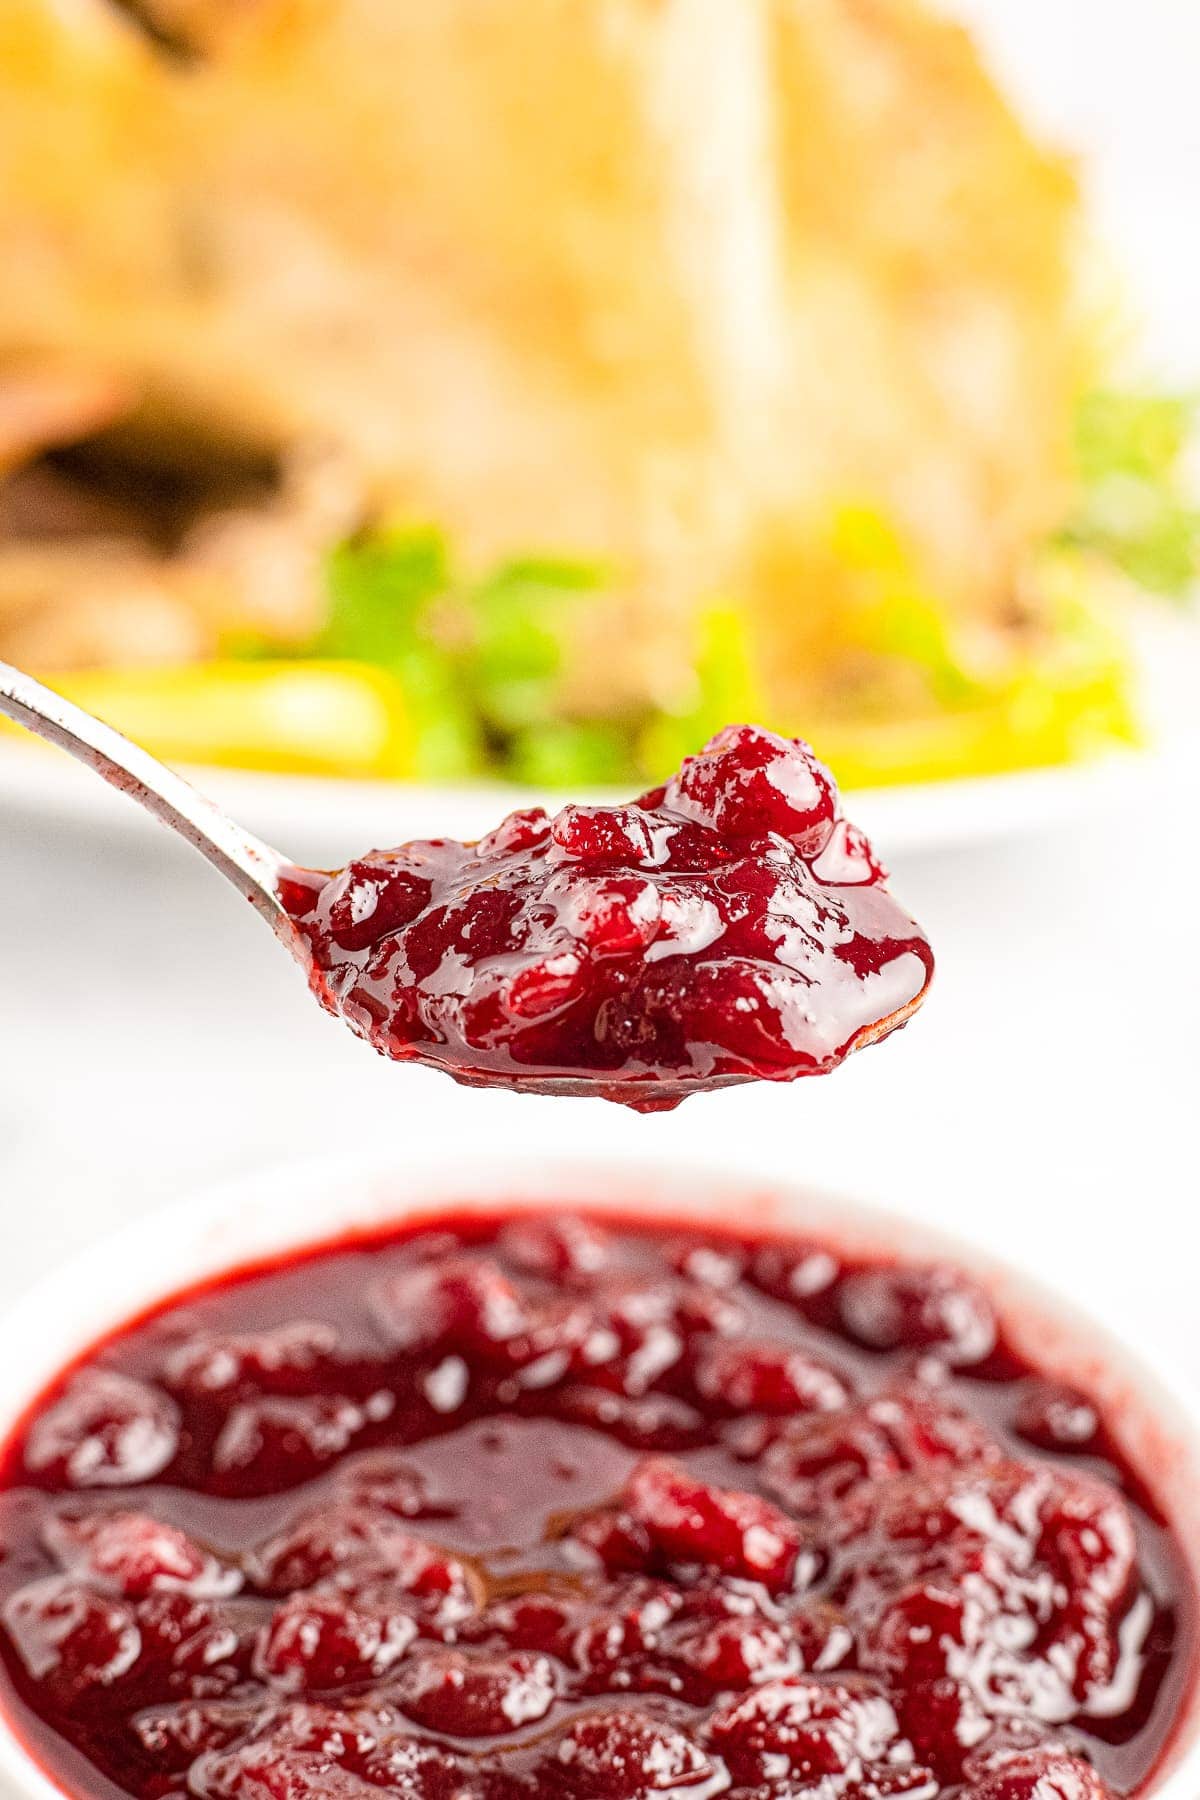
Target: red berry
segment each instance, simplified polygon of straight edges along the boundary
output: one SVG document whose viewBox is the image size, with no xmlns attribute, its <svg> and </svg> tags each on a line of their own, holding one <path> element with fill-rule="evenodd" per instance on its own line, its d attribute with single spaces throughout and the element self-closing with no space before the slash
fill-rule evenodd
<svg viewBox="0 0 1200 1800">
<path fill-rule="evenodd" d="M 791 1420 L 765 1454 L 762 1470 L 763 1484 L 793 1512 L 801 1517 L 819 1513 L 834 1505 L 862 1481 L 878 1481 L 901 1470 L 902 1463 L 883 1425 L 872 1417 L 870 1405 L 865 1403 L 836 1412 L 803 1416 Z"/>
<path fill-rule="evenodd" d="M 345 950 L 363 950 L 412 923 L 430 902 L 432 891 L 431 879 L 400 858 L 380 854 L 354 862 L 328 883 L 319 900 L 332 939 Z"/>
<path fill-rule="evenodd" d="M 868 1403 L 867 1411 L 872 1421 L 884 1431 L 903 1470 L 918 1470 L 927 1464 L 948 1463 L 965 1466 L 998 1458 L 1001 1450 L 983 1423 L 936 1389 L 919 1382 L 899 1382 L 885 1389 Z"/>
<path fill-rule="evenodd" d="M 985 1633 L 982 1619 L 973 1627 L 971 1618 L 981 1613 L 978 1589 L 971 1597 L 954 1586 L 927 1581 L 908 1587 L 887 1603 L 871 1629 L 867 1654 L 868 1666 L 885 1674 L 902 1688 L 932 1681 L 942 1676 L 964 1646 L 976 1647 Z"/>
<path fill-rule="evenodd" d="M 586 966 L 583 954 L 568 940 L 561 940 L 545 953 L 521 962 L 505 980 L 502 991 L 505 1008 L 511 1017 L 524 1022 L 551 1018 L 567 1006 L 582 992 L 586 978 Z"/>
<path fill-rule="evenodd" d="M 870 1269 L 852 1274 L 845 1278 L 838 1297 L 843 1326 L 855 1340 L 877 1350 L 934 1349 L 955 1367 L 980 1363 L 991 1353 L 996 1341 L 996 1321 L 991 1302 L 981 1286 L 959 1271 L 935 1265 Z"/>
<path fill-rule="evenodd" d="M 560 922 L 597 957 L 630 956 L 643 950 L 657 938 L 665 915 L 662 890 L 650 881 L 629 876 L 615 876 L 604 878 L 576 879 L 561 901 Z"/>
<path fill-rule="evenodd" d="M 257 1673 L 277 1685 L 299 1691 L 327 1689 L 384 1675 L 403 1655 L 418 1633 L 415 1619 L 397 1608 L 385 1592 L 377 1597 L 359 1594 L 352 1600 L 335 1592 L 295 1594 L 280 1604 L 260 1638 L 256 1658 Z"/>
<path fill-rule="evenodd" d="M 675 1725 L 629 1708 L 585 1713 L 574 1720 L 542 1762 L 540 1773 L 553 1789 L 590 1800 L 640 1800 L 645 1794 L 690 1787 L 711 1780 L 714 1768 L 699 1744 Z"/>
<path fill-rule="evenodd" d="M 607 1571 L 645 1571 L 653 1558 L 653 1541 L 647 1526 L 620 1506 L 599 1508 L 579 1516 L 571 1522 L 569 1535 L 573 1544 L 584 1547 Z"/>
<path fill-rule="evenodd" d="M 350 1500 L 363 1502 L 383 1513 L 406 1519 L 418 1517 L 425 1508 L 424 1482 L 420 1473 L 400 1450 L 380 1448 L 343 1459 L 336 1472 L 335 1485 L 338 1494 Z"/>
<path fill-rule="evenodd" d="M 841 1377 L 827 1365 L 788 1344 L 738 1340 L 707 1343 L 699 1350 L 695 1384 L 703 1398 L 735 1413 L 756 1412 L 778 1415 L 816 1411 L 833 1411 L 847 1404 L 849 1395 Z"/>
<path fill-rule="evenodd" d="M 348 1595 L 371 1591 L 385 1581 L 397 1596 L 404 1596 L 404 1609 L 425 1619 L 432 1628 L 445 1629 L 470 1616 L 478 1604 L 479 1578 L 464 1560 L 414 1535 L 380 1505 L 351 1499 L 305 1511 L 254 1553 L 248 1567 L 258 1586 L 271 1593 L 301 1592 L 332 1580 Z"/>
<path fill-rule="evenodd" d="M 412 1542 L 411 1535 L 387 1512 L 363 1503 L 340 1501 L 302 1513 L 253 1553 L 248 1566 L 257 1585 L 269 1593 L 285 1593 L 309 1587 L 327 1577 L 363 1563 L 369 1565 L 394 1558 L 397 1548 Z"/>
<path fill-rule="evenodd" d="M 505 1224 L 498 1236 L 497 1246 L 507 1260 L 527 1272 L 548 1280 L 585 1283 L 605 1268 L 612 1253 L 611 1238 L 600 1224 L 577 1215 L 566 1214 L 555 1217 L 518 1217 Z"/>
<path fill-rule="evenodd" d="M 333 1369 L 338 1333 L 329 1325 L 303 1320 L 263 1332 L 240 1334 L 197 1334 L 175 1348 L 166 1359 L 165 1378 L 172 1388 L 194 1395 L 226 1393 L 247 1386 L 269 1393 L 302 1393 L 311 1389 L 317 1376 L 327 1377 Z"/>
<path fill-rule="evenodd" d="M 706 1441 L 711 1431 L 703 1416 L 693 1407 L 669 1393 L 630 1397 L 606 1387 L 573 1383 L 556 1392 L 555 1413 L 564 1420 L 585 1424 L 604 1431 L 619 1442 L 635 1449 L 660 1450 L 680 1450 Z"/>
<path fill-rule="evenodd" d="M 503 1657 L 489 1657 L 448 1650 L 425 1654 L 402 1673 L 396 1688 L 397 1701 L 404 1713 L 428 1730 L 457 1737 L 483 1737 L 509 1734 L 546 1716 L 558 1692 L 554 1664 L 544 1655 L 519 1651 Z"/>
<path fill-rule="evenodd" d="M 1027 1441 L 1044 1450 L 1062 1452 L 1086 1449 L 1094 1443 L 1099 1431 L 1099 1420 L 1095 1406 L 1083 1393 L 1067 1384 L 1034 1377 L 1024 1383 L 1014 1418 L 1014 1428 Z"/>
<path fill-rule="evenodd" d="M 754 1613 L 709 1622 L 703 1620 L 683 1622 L 669 1637 L 667 1647 L 672 1664 L 698 1680 L 707 1693 L 740 1688 L 800 1672 L 804 1665 L 791 1631 L 784 1621 L 776 1622 Z"/>
<path fill-rule="evenodd" d="M 141 1652 L 141 1638 L 134 1613 L 126 1604 L 97 1594 L 62 1577 L 49 1577 L 21 1588 L 4 1604 L 4 1626 L 27 1672 L 37 1683 L 52 1682 L 59 1693 L 68 1698 L 82 1695 L 93 1689 L 109 1687 L 133 1669 Z"/>
<path fill-rule="evenodd" d="M 402 1270 L 387 1278 L 375 1291 L 376 1311 L 398 1350 L 412 1351 L 451 1346 L 487 1354 L 527 1331 L 530 1321 L 524 1298 L 498 1264 L 489 1259 L 462 1256 Z"/>
<path fill-rule="evenodd" d="M 792 1776 L 815 1785 L 828 1778 L 844 1776 L 860 1766 L 884 1760 L 901 1738 L 893 1708 L 882 1692 L 864 1681 L 809 1678 L 767 1684 L 717 1710 L 709 1720 L 708 1739 L 729 1767 L 736 1784 L 752 1785 L 785 1770 Z"/>
<path fill-rule="evenodd" d="M 806 855 L 816 855 L 829 838 L 836 816 L 836 789 L 832 778 L 807 744 L 754 726 L 730 726 L 713 738 L 699 755 L 685 758 L 681 770 L 666 783 L 662 804 L 728 836 L 756 837 L 773 832 L 790 840 Z"/>
<path fill-rule="evenodd" d="M 46 1545 L 69 1573 L 128 1598 L 141 1598 L 155 1588 L 180 1589 L 196 1594 L 232 1593 L 241 1582 L 236 1570 L 223 1570 L 214 1558 L 179 1529 L 142 1513 L 114 1512 L 80 1517 L 52 1515 L 42 1532 Z"/>
<path fill-rule="evenodd" d="M 302 1750 L 273 1744 L 269 1737 L 245 1747 L 203 1756 L 191 1767 L 188 1789 L 201 1800 L 378 1800 L 378 1789 L 356 1773 L 343 1767 L 324 1750 Z"/>
<path fill-rule="evenodd" d="M 573 861 L 598 864 L 655 866 L 663 860 L 656 846 L 650 818 L 642 809 L 632 806 L 611 807 L 567 805 L 551 820 L 551 839 L 556 851 Z"/>
<path fill-rule="evenodd" d="M 994 1730 L 994 1720 L 989 1716 L 976 1689 L 969 1681 L 949 1676 L 942 1676 L 904 1688 L 897 1702 L 901 1726 L 919 1758 L 935 1769 L 941 1781 L 954 1784 L 962 1780 L 967 1759 Z"/>
<path fill-rule="evenodd" d="M 887 871 L 864 833 L 848 820 L 842 819 L 837 822 L 819 854 L 812 863 L 813 873 L 825 884 L 831 886 L 853 886 L 882 883 L 887 877 Z"/>
<path fill-rule="evenodd" d="M 618 1577 L 591 1596 L 583 1614 L 574 1621 L 574 1632 L 565 1648 L 565 1657 L 586 1675 L 588 1690 L 601 1692 L 618 1687 L 636 1691 L 643 1686 L 642 1676 L 646 1668 L 665 1661 L 664 1633 L 683 1603 L 683 1596 L 675 1585 L 634 1574 Z"/>
<path fill-rule="evenodd" d="M 130 1725 L 141 1749 L 158 1764 L 171 1769 L 184 1770 L 202 1754 L 224 1750 L 246 1735 L 261 1718 L 262 1706 L 258 1700 L 209 1700 L 150 1706 L 135 1715 Z"/>
<path fill-rule="evenodd" d="M 35 1417 L 26 1440 L 24 1458 L 27 1469 L 37 1476 L 75 1488 L 133 1485 L 152 1480 L 172 1462 L 178 1447 L 179 1417 L 175 1406 L 164 1393 L 116 1372 L 93 1366 L 74 1376 L 59 1399 Z"/>
<path fill-rule="evenodd" d="M 382 1390 L 377 1398 L 361 1404 L 347 1397 L 329 1393 L 316 1393 L 299 1396 L 265 1396 L 233 1406 L 217 1438 L 211 1457 L 218 1476 L 236 1476 L 243 1482 L 257 1478 L 272 1485 L 304 1479 L 344 1452 L 365 1427 L 386 1417 L 391 1405 L 391 1398 Z"/>
<path fill-rule="evenodd" d="M 995 1770 L 967 1790 L 963 1800 L 1113 1800 L 1108 1789 L 1094 1769 L 1079 1758 L 1056 1752 L 1035 1750 L 1015 1755 L 998 1765 Z"/>
<path fill-rule="evenodd" d="M 780 1589 L 790 1585 L 804 1540 L 795 1522 L 767 1501 L 744 1491 L 719 1487 L 693 1478 L 682 1466 L 660 1457 L 641 1461 L 628 1480 L 621 1502 L 634 1519 L 646 1528 L 655 1547 L 673 1561 L 702 1563 L 733 1575 L 761 1581 L 767 1588 Z"/>
<path fill-rule="evenodd" d="M 136 1618 L 142 1638 L 142 1667 L 167 1683 L 170 1692 L 187 1691 L 197 1698 L 224 1692 L 248 1674 L 256 1639 L 266 1611 L 261 1602 L 237 1598 L 216 1600 L 199 1598 L 178 1591 L 155 1590 L 136 1604 Z"/>
<path fill-rule="evenodd" d="M 766 1292 L 778 1298 L 801 1304 L 828 1291 L 837 1279 L 840 1272 L 838 1261 L 826 1247 L 802 1243 L 766 1244 L 755 1248 L 750 1265 L 750 1278 Z"/>
<path fill-rule="evenodd" d="M 550 818 L 542 807 L 514 810 L 495 828 L 479 839 L 475 847 L 477 855 L 484 860 L 524 853 L 544 845 L 550 835 Z"/>
</svg>

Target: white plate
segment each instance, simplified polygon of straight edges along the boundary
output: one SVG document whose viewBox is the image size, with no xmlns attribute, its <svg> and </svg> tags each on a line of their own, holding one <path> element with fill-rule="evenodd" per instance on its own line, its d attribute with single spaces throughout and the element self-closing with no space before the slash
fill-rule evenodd
<svg viewBox="0 0 1200 1800">
<path fill-rule="evenodd" d="M 330 867 L 365 849 L 438 834 L 471 838 L 490 828 L 513 807 L 541 803 L 554 809 L 568 797 L 488 783 L 436 786 L 259 773 L 207 768 L 185 771 L 194 782 L 236 818 L 296 859 Z M 847 797 L 847 810 L 887 855 L 945 849 L 1045 826 L 1116 804 L 1146 777 L 1147 756 L 1122 752 L 1088 765 L 864 791 Z M 49 825 L 129 833 L 154 829 L 149 819 L 87 772 L 56 754 L 7 742 L 0 746 L 0 810 L 38 816 Z"/>
<path fill-rule="evenodd" d="M 1114 752 L 1092 763 L 853 792 L 847 795 L 847 811 L 871 835 L 884 857 L 938 852 L 1023 833 L 1130 804 L 1147 780 L 1181 779 L 1200 782 L 1200 631 L 1193 620 L 1161 614 L 1139 634 L 1139 657 L 1153 749 Z M 553 810 L 569 796 L 492 783 L 434 785 L 273 774 L 206 768 L 187 771 L 198 786 L 238 819 L 291 856 L 319 867 L 338 865 L 364 850 L 427 836 L 476 837 L 516 806 L 544 803 Z M 99 827 L 107 833 L 155 829 L 139 810 L 61 754 L 38 744 L 6 739 L 0 746 L 0 815 L 36 815 L 45 826 Z"/>
</svg>

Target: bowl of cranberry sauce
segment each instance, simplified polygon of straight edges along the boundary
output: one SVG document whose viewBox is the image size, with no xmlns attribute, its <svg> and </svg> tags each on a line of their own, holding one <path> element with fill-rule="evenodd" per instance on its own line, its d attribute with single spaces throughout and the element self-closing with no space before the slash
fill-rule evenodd
<svg viewBox="0 0 1200 1800">
<path fill-rule="evenodd" d="M 183 1800 L 534 1800 L 626 1800 L 666 1794 L 770 1800 L 1193 1800 L 1200 1778 L 1196 1733 L 1197 1433 L 1152 1370 L 1024 1280 L 857 1210 L 713 1180 L 530 1168 L 522 1172 L 309 1173 L 246 1184 L 143 1225 L 59 1274 L 0 1329 L 0 1778 L 21 1795 Z"/>
</svg>

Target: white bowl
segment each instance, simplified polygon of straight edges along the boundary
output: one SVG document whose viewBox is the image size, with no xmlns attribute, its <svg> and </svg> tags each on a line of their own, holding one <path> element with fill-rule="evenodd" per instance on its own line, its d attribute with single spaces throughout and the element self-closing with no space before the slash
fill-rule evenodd
<svg viewBox="0 0 1200 1800">
<path fill-rule="evenodd" d="M 408 1157 L 403 1167 L 363 1161 L 309 1162 L 245 1176 L 162 1210 L 87 1251 L 32 1290 L 0 1322 L 0 1443 L 6 1440 L 39 1392 L 69 1363 L 107 1333 L 194 1284 L 303 1246 L 440 1213 L 552 1204 L 734 1227 L 739 1231 L 826 1235 L 839 1246 L 865 1255 L 940 1256 L 976 1273 L 989 1288 L 1010 1339 L 1029 1360 L 1081 1385 L 1099 1402 L 1130 1465 L 1151 1472 L 1154 1492 L 1175 1533 L 1200 1590 L 1200 1406 L 1168 1371 L 1140 1357 L 1025 1271 L 995 1262 L 959 1240 L 838 1198 L 686 1169 L 665 1170 L 598 1158 L 564 1163 Z M 1200 1790 L 1200 1673 L 1194 1660 L 1185 1677 L 1178 1721 L 1164 1758 L 1141 1794 L 1154 1800 L 1195 1800 Z M 62 1800 L 63 1787 L 41 1767 L 10 1721 L 0 1715 L 0 1792 L 25 1800 Z"/>
</svg>

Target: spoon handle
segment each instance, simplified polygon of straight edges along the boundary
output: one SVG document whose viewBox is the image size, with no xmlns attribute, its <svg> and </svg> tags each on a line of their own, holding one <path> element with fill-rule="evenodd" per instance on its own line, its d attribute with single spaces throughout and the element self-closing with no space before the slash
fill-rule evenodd
<svg viewBox="0 0 1200 1800">
<path fill-rule="evenodd" d="M 277 887 L 278 877 L 289 865 L 275 850 L 236 823 L 176 773 L 97 718 L 10 665 L 0 662 L 0 714 L 68 752 L 180 835 L 208 859 L 244 895 L 294 953 L 296 946 L 296 928 L 283 906 Z"/>
</svg>

